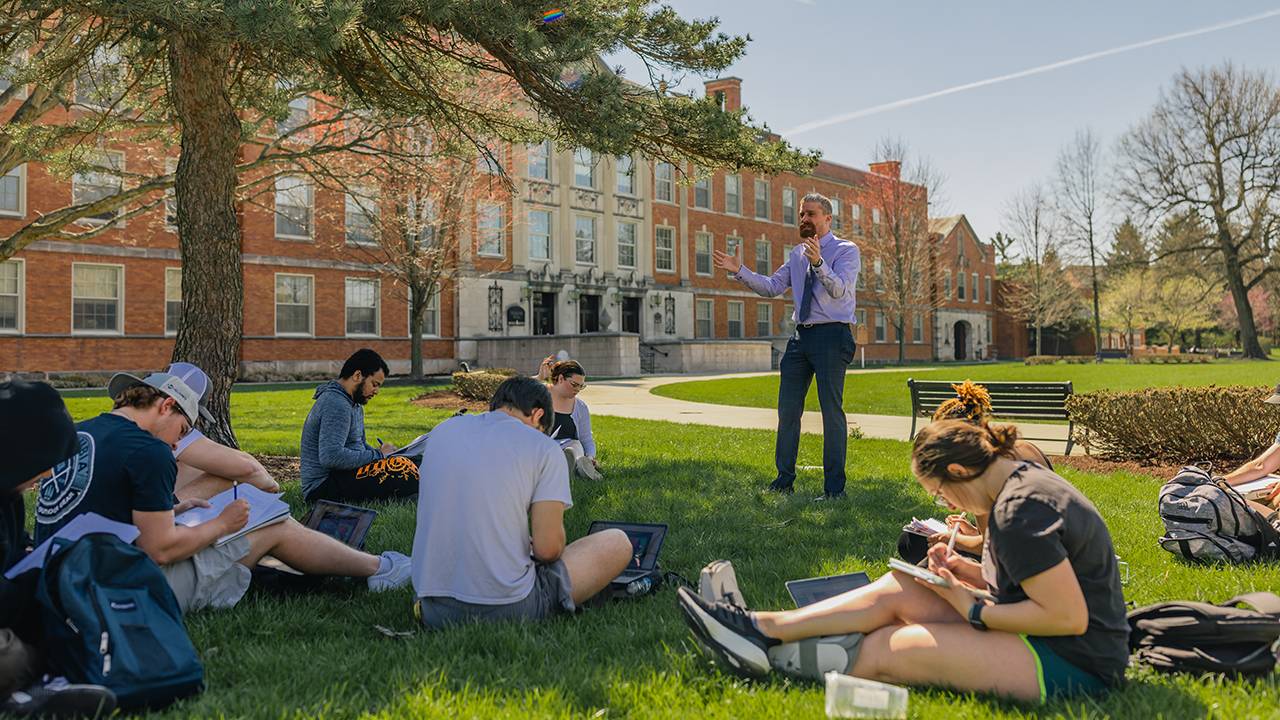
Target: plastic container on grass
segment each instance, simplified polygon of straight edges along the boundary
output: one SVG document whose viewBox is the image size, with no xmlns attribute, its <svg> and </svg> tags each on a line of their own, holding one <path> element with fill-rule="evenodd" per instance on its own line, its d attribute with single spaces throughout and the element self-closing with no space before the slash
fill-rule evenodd
<svg viewBox="0 0 1280 720">
<path fill-rule="evenodd" d="M 826 673 L 826 716 L 833 718 L 884 718 L 903 719 L 907 717 L 908 690 L 902 687 L 854 677 L 833 671 Z"/>
</svg>

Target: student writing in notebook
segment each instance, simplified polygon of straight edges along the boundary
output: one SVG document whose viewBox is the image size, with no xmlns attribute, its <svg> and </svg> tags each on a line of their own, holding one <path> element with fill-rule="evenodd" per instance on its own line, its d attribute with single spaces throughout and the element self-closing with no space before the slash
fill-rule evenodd
<svg viewBox="0 0 1280 720">
<path fill-rule="evenodd" d="M 547 382 L 552 399 L 554 419 L 552 425 L 552 437 L 562 446 L 572 475 L 592 480 L 602 479 L 596 454 L 596 446 L 591 427 L 590 411 L 587 405 L 579 396 L 586 386 L 586 373 L 581 364 L 573 360 L 556 361 L 555 356 L 549 356 L 541 362 L 537 379 Z"/>
<path fill-rule="evenodd" d="M 115 409 L 78 424 L 78 453 L 56 467 L 51 477 L 41 482 L 36 514 L 37 541 L 42 541 L 79 514 L 94 511 L 105 518 L 135 525 L 141 531 L 136 543 L 161 567 L 183 611 L 234 606 L 245 593 L 251 578 L 250 568 L 268 554 L 304 573 L 367 578 L 369 589 L 379 592 L 409 583 L 409 559 L 400 553 L 384 552 L 380 557 L 359 552 L 325 535 L 307 529 L 292 519 L 259 528 L 225 544 L 216 546 L 218 539 L 243 528 L 249 517 L 249 505 L 243 498 L 229 504 L 213 519 L 192 527 L 175 525 L 175 514 L 208 503 L 200 498 L 178 502 L 174 495 L 177 469 L 172 450 L 200 414 L 197 394 L 174 374 L 154 373 L 142 379 L 120 372 L 108 384 Z"/>
<path fill-rule="evenodd" d="M 1280 470 L 1280 433 L 1273 442 L 1256 457 L 1225 476 L 1225 480 L 1232 485 L 1239 485 L 1261 479 Z M 1280 481 L 1270 487 L 1269 494 L 1259 501 L 1249 500 L 1250 505 L 1265 516 L 1280 507 Z M 1270 404 L 1280 404 L 1280 384 L 1278 384 L 1270 396 L 1264 402 Z"/>
</svg>

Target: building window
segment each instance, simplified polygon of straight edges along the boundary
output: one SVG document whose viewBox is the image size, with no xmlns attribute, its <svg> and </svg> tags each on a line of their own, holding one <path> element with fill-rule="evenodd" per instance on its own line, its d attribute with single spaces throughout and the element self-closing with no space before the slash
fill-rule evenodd
<svg viewBox="0 0 1280 720">
<path fill-rule="evenodd" d="M 182 293 L 181 288 L 182 268 L 166 268 L 164 276 L 165 285 L 164 289 L 165 297 L 165 333 L 172 336 L 178 332 L 181 317 L 182 305 Z"/>
<path fill-rule="evenodd" d="M 984 276 L 985 294 L 985 303 L 992 303 L 992 279 L 990 275 Z"/>
<path fill-rule="evenodd" d="M 839 198 L 831 197 L 830 200 L 832 207 L 832 214 L 831 229 L 835 231 L 843 229 L 843 223 L 841 202 Z"/>
<path fill-rule="evenodd" d="M 431 294 L 422 316 L 422 335 L 426 337 L 438 337 L 440 334 L 439 319 L 439 300 L 440 296 L 439 291 Z"/>
<path fill-rule="evenodd" d="M 711 300 L 695 300 L 695 337 L 700 338 L 708 338 L 712 337 L 713 322 L 712 321 L 713 306 Z"/>
<path fill-rule="evenodd" d="M 8 260 L 0 264 L 0 332 L 7 333 L 21 333 L 23 329 L 24 291 L 24 262 L 20 260 Z"/>
<path fill-rule="evenodd" d="M 877 232 L 881 221 L 881 213 L 880 208 L 872 208 L 872 222 Z"/>
<path fill-rule="evenodd" d="M 302 177 L 285 176 L 275 179 L 275 233 L 277 237 L 307 239 L 311 238 L 314 195 L 312 186 L 309 180 Z"/>
<path fill-rule="evenodd" d="M 407 203 L 406 214 L 412 227 L 406 228 L 412 233 L 416 227 L 417 240 L 424 246 L 431 246 L 435 244 L 437 233 L 437 221 L 435 199 L 430 197 L 419 199 L 411 193 Z"/>
<path fill-rule="evenodd" d="M 76 104 L 97 109 L 106 109 L 118 102 L 122 96 L 123 65 L 119 50 L 115 47 L 99 46 L 94 50 L 85 66 L 81 68 L 75 82 L 75 91 L 74 100 Z"/>
<path fill-rule="evenodd" d="M 796 191 L 791 188 L 784 188 L 782 195 L 782 222 L 787 225 L 796 225 Z"/>
<path fill-rule="evenodd" d="M 502 163 L 501 150 L 496 151 L 487 146 L 481 146 L 478 150 L 478 154 L 476 158 L 476 169 L 478 173 L 488 175 L 502 175 Z"/>
<path fill-rule="evenodd" d="M 979 274 L 975 272 L 971 274 L 971 285 L 972 291 L 971 300 L 975 303 L 979 301 Z"/>
<path fill-rule="evenodd" d="M 284 119 L 276 122 L 276 130 L 278 135 L 284 135 L 294 131 L 308 123 L 310 116 L 310 98 L 304 94 L 299 96 L 290 98 L 287 105 L 287 114 Z M 283 92 L 288 92 L 293 89 L 292 84 L 286 81 L 277 81 L 277 89 Z"/>
<path fill-rule="evenodd" d="M 587 148 L 578 148 L 574 153 L 574 185 L 578 187 L 592 189 L 596 188 L 595 175 L 595 159 L 593 151 Z"/>
<path fill-rule="evenodd" d="M 756 179 L 754 182 L 754 192 L 755 214 L 755 218 L 768 220 L 770 217 L 770 184 L 768 180 Z"/>
<path fill-rule="evenodd" d="M 873 270 L 875 277 L 875 289 L 878 293 L 884 290 L 883 271 L 882 260 L 878 257 L 873 260 Z"/>
<path fill-rule="evenodd" d="M 694 206 L 697 208 L 710 210 L 712 203 L 711 197 L 712 193 L 711 186 L 712 182 L 711 178 L 707 177 L 696 180 L 694 187 Z"/>
<path fill-rule="evenodd" d="M 346 335 L 351 336 L 374 336 L 378 335 L 379 285 L 377 279 L 359 278 L 345 278 Z"/>
<path fill-rule="evenodd" d="M 25 213 L 25 191 L 26 165 L 22 164 L 15 167 L 0 177 L 0 215 L 22 217 Z"/>
<path fill-rule="evenodd" d="M 312 335 L 313 305 L 313 276 L 276 273 L 275 278 L 275 295 L 276 335 Z"/>
<path fill-rule="evenodd" d="M 370 245 L 377 244 L 379 234 L 378 229 L 380 215 L 379 200 L 377 189 L 371 186 L 353 188 L 354 192 L 345 193 L 345 224 L 346 242 L 350 245 Z"/>
<path fill-rule="evenodd" d="M 674 272 L 674 229 L 667 227 L 657 227 L 655 231 L 655 267 L 656 271 Z"/>
<path fill-rule="evenodd" d="M 695 234 L 695 272 L 700 275 L 712 275 L 712 235 L 708 233 L 700 232 Z"/>
<path fill-rule="evenodd" d="M 952 293 L 952 274 L 950 269 L 944 270 L 944 277 L 943 300 L 950 300 Z"/>
<path fill-rule="evenodd" d="M 478 253 L 482 255 L 498 257 L 504 256 L 503 207 L 498 203 L 480 203 L 478 209 Z"/>
<path fill-rule="evenodd" d="M 984 325 L 985 327 L 985 336 L 986 342 L 988 346 L 992 344 L 992 325 L 991 318 L 988 318 Z"/>
<path fill-rule="evenodd" d="M 769 241 L 765 239 L 756 240 L 755 255 L 755 270 L 758 274 L 765 275 L 771 274 L 771 246 Z"/>
<path fill-rule="evenodd" d="M 742 242 L 741 238 L 735 237 L 726 237 L 726 254 L 736 257 L 741 257 L 741 252 Z"/>
<path fill-rule="evenodd" d="M 665 162 L 658 162 L 655 166 L 655 196 L 658 201 L 667 202 L 674 202 L 674 167 L 671 163 Z"/>
<path fill-rule="evenodd" d="M 729 338 L 743 338 L 743 324 L 744 302 L 731 301 L 727 303 L 727 315 L 728 319 L 727 332 Z"/>
<path fill-rule="evenodd" d="M 924 315 L 918 312 L 913 315 L 912 336 L 912 342 L 918 344 L 923 343 Z"/>
<path fill-rule="evenodd" d="M 617 226 L 617 266 L 624 268 L 634 268 L 636 264 L 636 241 L 637 225 L 630 222 L 619 222 Z"/>
<path fill-rule="evenodd" d="M 596 246 L 596 217 L 590 217 L 576 216 L 575 221 L 575 262 L 582 264 L 595 264 L 596 260 L 595 250 Z"/>
<path fill-rule="evenodd" d="M 861 308 L 855 310 L 856 323 L 857 325 L 865 327 L 867 322 L 867 311 Z"/>
<path fill-rule="evenodd" d="M 544 260 L 550 260 L 552 256 L 552 225 L 551 212 L 543 210 L 530 210 L 529 215 L 529 250 L 531 259 Z"/>
<path fill-rule="evenodd" d="M 725 188 L 726 202 L 725 212 L 732 214 L 741 214 L 741 179 L 739 175 L 725 175 Z"/>
<path fill-rule="evenodd" d="M 551 180 L 551 142 L 547 140 L 539 144 L 528 146 L 528 175 L 529 179 Z"/>
<path fill-rule="evenodd" d="M 177 228 L 177 213 L 176 192 L 175 187 L 172 186 L 165 190 L 164 199 L 164 223 L 165 229 L 172 232 L 176 232 Z M 175 184 L 176 180 L 177 158 L 170 158 L 166 160 L 165 167 L 166 174 L 175 176 Z"/>
<path fill-rule="evenodd" d="M 966 274 L 962 271 L 958 271 L 956 279 L 956 298 L 962 301 L 966 299 Z"/>
<path fill-rule="evenodd" d="M 863 233 L 861 219 L 862 206 L 857 203 L 852 203 L 850 207 L 851 213 L 852 226 L 851 228 L 852 232 L 858 235 L 862 235 Z"/>
<path fill-rule="evenodd" d="M 772 305 L 769 303 L 757 303 L 756 321 L 757 325 L 756 336 L 765 337 L 772 336 Z"/>
<path fill-rule="evenodd" d="M 886 342 L 886 319 L 884 311 L 877 311 L 875 314 L 875 327 L 874 331 L 875 342 Z"/>
<path fill-rule="evenodd" d="M 105 152 L 88 158 L 89 163 L 99 167 L 95 169 L 87 169 L 72 176 L 72 202 L 77 205 L 93 202 L 119 193 L 122 189 L 122 174 L 124 170 L 124 154 L 119 152 Z M 80 222 L 95 224 L 112 221 L 118 214 L 118 210 L 108 210 L 101 213 L 83 218 Z"/>
<path fill-rule="evenodd" d="M 97 333 L 113 333 L 120 334 L 123 330 L 124 267 L 119 265 L 104 265 L 73 263 L 72 301 L 72 332 Z"/>
<path fill-rule="evenodd" d="M 634 177 L 635 171 L 633 158 L 629 155 L 617 156 L 616 163 L 616 170 L 617 194 L 634 195 Z"/>
</svg>

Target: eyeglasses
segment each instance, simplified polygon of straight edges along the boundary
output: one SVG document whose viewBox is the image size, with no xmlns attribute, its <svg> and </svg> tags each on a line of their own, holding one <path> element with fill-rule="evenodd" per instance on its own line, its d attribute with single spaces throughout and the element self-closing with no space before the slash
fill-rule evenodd
<svg viewBox="0 0 1280 720">
<path fill-rule="evenodd" d="M 576 391 L 580 391 L 585 388 L 587 384 L 586 381 L 576 382 L 570 379 L 566 378 L 567 381 Z"/>
<path fill-rule="evenodd" d="M 936 506 L 948 509 L 952 507 L 951 503 L 942 495 L 943 484 L 940 483 L 932 496 L 932 501 Z"/>
</svg>

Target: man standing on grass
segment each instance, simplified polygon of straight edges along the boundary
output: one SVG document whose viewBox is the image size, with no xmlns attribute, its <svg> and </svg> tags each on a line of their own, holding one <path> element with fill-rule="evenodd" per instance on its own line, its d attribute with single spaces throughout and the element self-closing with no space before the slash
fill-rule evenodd
<svg viewBox="0 0 1280 720">
<path fill-rule="evenodd" d="M 419 469 L 410 458 L 392 455 L 398 449 L 389 443 L 379 443 L 379 447 L 372 446 L 366 440 L 363 408 L 379 391 L 390 371 L 380 354 L 366 347 L 357 351 L 346 360 L 337 380 L 330 380 L 316 389 L 314 403 L 304 423 L 301 439 L 300 466 L 302 491 L 306 501 L 328 500 L 345 503 L 357 503 L 382 499 L 414 498 L 418 491 Z"/>
<path fill-rule="evenodd" d="M 785 494 L 792 494 L 805 398 L 815 375 L 823 421 L 824 447 L 823 453 L 824 493 L 816 500 L 829 500 L 845 497 L 845 465 L 848 431 L 843 405 L 844 376 L 856 350 L 851 327 L 855 322 L 855 288 L 860 266 L 860 251 L 855 244 L 831 234 L 832 204 L 827 197 L 812 191 L 803 197 L 798 225 L 803 242 L 794 248 L 784 264 L 771 276 L 762 276 L 748 269 L 737 256 L 715 251 L 715 266 L 726 270 L 759 295 L 773 298 L 791 288 L 795 301 L 795 331 L 780 362 L 780 384 L 778 400 L 778 426 L 775 454 L 777 476 L 768 489 Z"/>
</svg>

